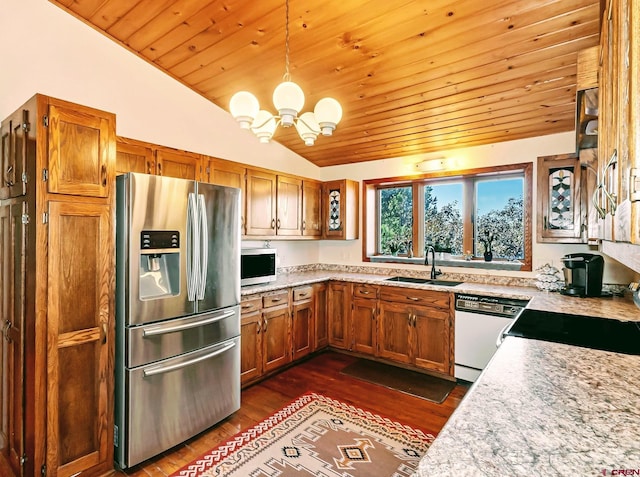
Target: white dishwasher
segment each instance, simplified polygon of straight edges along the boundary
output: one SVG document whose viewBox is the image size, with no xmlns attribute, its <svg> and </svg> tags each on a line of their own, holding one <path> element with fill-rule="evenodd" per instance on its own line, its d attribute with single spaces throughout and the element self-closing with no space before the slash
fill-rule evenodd
<svg viewBox="0 0 640 477">
<path fill-rule="evenodd" d="M 491 359 L 496 350 L 496 342 L 499 335 L 521 312 L 527 304 L 528 300 L 515 299 L 465 294 L 455 294 L 455 377 L 467 381 L 474 382 Z"/>
</svg>

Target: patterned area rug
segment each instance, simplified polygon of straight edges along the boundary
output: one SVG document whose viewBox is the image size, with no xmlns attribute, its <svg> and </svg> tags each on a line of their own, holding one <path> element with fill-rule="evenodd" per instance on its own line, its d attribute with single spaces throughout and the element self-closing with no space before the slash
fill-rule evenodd
<svg viewBox="0 0 640 477">
<path fill-rule="evenodd" d="M 307 476 L 337 477 L 410 476 L 417 469 L 419 461 L 433 440 L 434 436 L 337 400 L 310 392 L 300 397 L 290 404 L 255 426 L 238 434 L 172 475 L 171 477 L 210 477 L 214 476 L 237 477 Z"/>
</svg>

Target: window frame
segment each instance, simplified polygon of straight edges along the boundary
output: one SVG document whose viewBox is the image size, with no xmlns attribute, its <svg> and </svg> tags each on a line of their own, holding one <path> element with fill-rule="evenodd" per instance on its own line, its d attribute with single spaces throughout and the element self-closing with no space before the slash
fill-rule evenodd
<svg viewBox="0 0 640 477">
<path fill-rule="evenodd" d="M 424 225 L 421 216 L 424 207 L 422 194 L 418 193 L 426 181 L 464 181 L 463 192 L 464 197 L 463 208 L 463 226 L 466 231 L 469 226 L 473 229 L 475 221 L 475 200 L 475 188 L 473 184 L 478 180 L 507 177 L 523 174 L 523 185 L 524 259 L 520 260 L 520 271 L 532 271 L 532 217 L 533 163 L 529 162 L 454 171 L 445 171 L 413 175 L 363 180 L 363 229 L 362 258 L 364 262 L 406 263 L 409 259 L 398 257 L 385 257 L 383 260 L 379 254 L 379 238 L 377 233 L 380 229 L 378 205 L 378 189 L 412 185 L 413 203 L 413 251 L 416 258 L 424 258 Z M 463 234 L 463 250 L 473 250 L 474 232 Z M 484 262 L 481 258 L 475 257 L 469 262 L 458 260 L 455 266 L 466 266 L 477 269 L 478 262 Z M 498 260 L 491 263 L 491 268 L 500 270 L 500 263 L 509 263 Z M 514 270 L 512 261 L 510 266 L 503 266 L 504 269 Z M 409 263 L 416 263 L 415 259 Z"/>
</svg>

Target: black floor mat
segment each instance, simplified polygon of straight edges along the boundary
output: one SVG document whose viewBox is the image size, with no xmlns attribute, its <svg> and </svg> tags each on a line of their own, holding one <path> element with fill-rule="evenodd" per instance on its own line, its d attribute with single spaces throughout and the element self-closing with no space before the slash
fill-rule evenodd
<svg viewBox="0 0 640 477">
<path fill-rule="evenodd" d="M 372 360 L 361 359 L 344 368 L 340 373 L 359 379 L 393 389 L 438 403 L 443 402 L 456 385 L 456 381 L 450 381 L 425 374 L 377 362 Z"/>
</svg>

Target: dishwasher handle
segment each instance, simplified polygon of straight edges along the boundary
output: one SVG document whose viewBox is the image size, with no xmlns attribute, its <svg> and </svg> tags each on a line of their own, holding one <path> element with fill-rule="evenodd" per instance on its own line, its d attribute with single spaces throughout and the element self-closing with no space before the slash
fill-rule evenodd
<svg viewBox="0 0 640 477">
<path fill-rule="evenodd" d="M 509 330 L 513 324 L 514 320 L 513 321 L 504 326 L 498 335 L 497 339 L 496 340 L 496 348 L 499 348 L 500 346 L 503 342 Z"/>
</svg>

